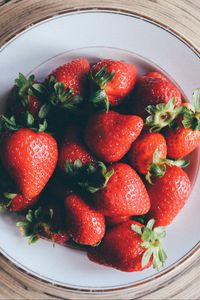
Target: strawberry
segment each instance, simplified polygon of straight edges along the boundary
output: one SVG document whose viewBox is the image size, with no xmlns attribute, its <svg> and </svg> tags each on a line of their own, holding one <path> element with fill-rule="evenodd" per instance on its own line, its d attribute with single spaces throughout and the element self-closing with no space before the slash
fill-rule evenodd
<svg viewBox="0 0 200 300">
<path fill-rule="evenodd" d="M 169 81 L 164 78 L 144 76 L 146 75 L 143 75 L 138 81 L 135 88 L 133 97 L 132 108 L 133 113 L 138 115 L 144 118 L 147 116 L 147 112 L 145 110 L 146 107 L 150 105 L 155 105 L 161 103 L 168 103 L 171 98 L 174 97 L 175 99 L 175 106 L 179 106 L 182 102 L 181 98 L 181 94 L 179 90 Z"/>
<path fill-rule="evenodd" d="M 196 89 L 193 94 L 192 99 L 193 105 L 188 103 L 184 103 L 180 106 L 176 108 L 175 107 L 174 99 L 171 99 L 167 105 L 160 105 L 152 106 L 148 109 L 151 114 L 146 120 L 146 124 L 149 126 L 151 131 L 158 131 L 165 127 L 163 133 L 166 139 L 168 156 L 174 159 L 180 158 L 185 156 L 192 152 L 200 143 L 200 89 Z"/>
<path fill-rule="evenodd" d="M 10 100 L 10 104 L 9 108 L 14 116 L 19 117 L 23 113 L 27 112 L 31 113 L 34 117 L 37 117 L 40 109 L 42 105 L 41 99 L 40 98 L 36 96 L 34 87 L 36 83 L 34 79 L 34 75 L 31 75 L 27 80 L 26 77 L 21 73 L 19 73 L 19 77 L 15 81 L 15 85 Z"/>
<path fill-rule="evenodd" d="M 36 203 L 38 199 L 38 197 L 29 198 L 19 193 L 3 193 L 3 195 L 1 195 L 0 210 L 1 210 L 8 207 L 9 211 L 15 212 L 22 211 L 30 207 Z"/>
<path fill-rule="evenodd" d="M 141 131 L 143 126 L 143 122 L 141 118 L 137 116 L 127 115 L 122 115 L 114 111 L 110 111 L 106 113 L 106 112 L 97 113 L 91 116 L 87 124 L 85 131 L 85 141 L 87 145 L 94 154 L 100 159 L 106 162 L 114 162 L 120 160 L 128 151 L 134 141 L 139 135 Z"/>
<path fill-rule="evenodd" d="M 100 213 L 95 211 L 92 206 L 86 203 L 79 195 L 75 194 L 70 194 L 72 195 L 67 196 L 65 200 L 66 215 L 66 219 L 68 231 L 69 234 L 76 243 L 87 245 L 94 245 L 100 242 L 103 237 L 105 233 L 105 220 L 104 216 Z"/>
<path fill-rule="evenodd" d="M 156 218 L 156 225 L 161 226 L 166 226 L 170 224 L 182 208 L 187 200 L 191 189 L 191 184 L 187 174 L 180 168 L 176 166 L 167 166 L 165 174 L 161 177 L 156 177 L 152 180 L 154 184 L 149 184 L 147 183 L 146 187 L 150 198 L 151 204 L 151 208 L 149 213 L 150 217 Z"/>
<path fill-rule="evenodd" d="M 138 71 L 134 65 L 121 61 L 117 61 L 109 59 L 104 59 L 93 65 L 90 71 L 90 78 L 92 85 L 92 90 L 93 88 L 92 94 L 90 100 L 94 105 L 94 106 L 103 108 L 104 110 L 108 110 L 109 106 L 115 106 L 122 102 L 125 97 L 130 94 L 135 84 Z"/>
<path fill-rule="evenodd" d="M 106 224 L 109 226 L 111 226 L 123 223 L 129 220 L 130 218 L 130 216 L 121 216 L 115 215 L 117 216 L 110 216 L 110 217 L 108 216 L 104 219 L 106 219 Z"/>
<path fill-rule="evenodd" d="M 92 156 L 81 142 L 79 137 L 80 133 L 78 128 L 79 127 L 71 125 L 73 126 L 68 127 L 59 150 L 59 152 L 58 165 L 61 170 L 64 170 L 64 166 L 66 161 L 70 163 L 74 163 L 76 160 L 80 160 L 82 164 L 86 164 L 91 162 L 94 160 Z"/>
<path fill-rule="evenodd" d="M 200 89 L 196 89 L 193 94 L 192 99 L 193 105 L 187 105 L 182 120 L 180 117 L 177 122 L 177 126 L 171 128 L 169 127 L 165 129 L 164 134 L 165 135 L 168 149 L 168 156 L 172 158 L 180 158 L 185 156 L 192 152 L 196 148 L 197 148 L 200 143 Z"/>
<path fill-rule="evenodd" d="M 8 134 L 1 143 L 1 159 L 3 164 L 5 168 L 16 183 L 19 190 L 23 195 L 29 198 L 33 198 L 37 196 L 42 190 L 45 186 L 52 174 L 55 168 L 57 161 L 58 155 L 57 144 L 55 140 L 52 136 L 47 133 L 43 132 L 34 132 L 27 128 L 22 128 L 17 131 L 13 132 L 9 132 Z"/>
<path fill-rule="evenodd" d="M 200 143 L 200 130 L 194 130 L 191 128 L 186 128 L 182 125 L 180 124 L 178 128 L 176 129 L 169 128 L 165 129 L 164 134 L 166 139 L 168 152 L 168 155 L 170 158 L 177 159 L 181 158 L 189 154 L 196 148 L 197 148 Z"/>
<path fill-rule="evenodd" d="M 29 244 L 34 243 L 40 238 L 50 240 L 54 243 L 57 243 L 63 245 L 67 242 L 70 238 L 63 224 L 62 214 L 61 207 L 56 206 L 51 204 L 42 207 L 40 206 L 33 210 L 29 209 L 28 213 L 26 215 L 25 220 L 20 221 L 16 224 L 20 231 L 28 238 Z"/>
<path fill-rule="evenodd" d="M 90 68 L 89 61 L 85 58 L 80 58 L 73 60 L 63 65 L 58 67 L 57 69 L 53 71 L 51 75 L 53 75 L 58 83 L 63 83 L 66 90 L 69 88 L 73 90 L 74 95 L 84 95 L 85 89 L 85 80 Z"/>
<path fill-rule="evenodd" d="M 163 266 L 167 257 L 161 243 L 161 239 L 166 235 L 165 231 L 163 227 L 157 227 L 153 229 L 154 221 L 153 219 L 148 222 L 146 227 L 135 221 L 131 220 L 121 224 L 120 224 L 108 230 L 100 245 L 96 247 L 88 249 L 87 255 L 90 260 L 94 262 L 115 268 L 122 271 L 129 272 L 141 271 L 146 268 L 150 267 L 151 265 L 158 270 Z"/>
<path fill-rule="evenodd" d="M 133 143 L 129 153 L 129 161 L 130 163 L 133 167 L 135 169 L 139 172 L 143 174 L 147 174 L 151 165 L 153 162 L 153 156 L 155 151 L 157 150 L 157 155 L 159 160 L 160 159 L 166 158 L 167 152 L 167 148 L 165 139 L 162 134 L 158 133 L 151 133 L 147 132 L 142 135 L 140 135 L 138 139 Z"/>
<path fill-rule="evenodd" d="M 114 174 L 110 178 L 105 188 L 101 189 L 94 194 L 94 205 L 97 210 L 101 212 L 106 216 L 110 216 L 125 215 L 123 216 L 141 215 L 145 214 L 149 211 L 150 207 L 150 200 L 144 185 L 142 181 L 138 175 L 128 164 L 122 163 L 116 163 L 109 167 L 108 168 L 108 172 L 111 168 L 114 170 Z"/>
<path fill-rule="evenodd" d="M 85 95 L 85 86 L 88 74 L 90 67 L 88 60 L 85 58 L 80 58 L 71 61 L 59 67 L 50 74 L 48 78 L 46 83 L 46 87 L 42 86 L 38 86 L 38 91 L 42 94 L 46 95 L 48 99 L 49 105 L 51 105 L 62 108 L 68 110 L 76 110 Z M 49 110 L 48 106 L 46 106 L 45 109 Z"/>
</svg>

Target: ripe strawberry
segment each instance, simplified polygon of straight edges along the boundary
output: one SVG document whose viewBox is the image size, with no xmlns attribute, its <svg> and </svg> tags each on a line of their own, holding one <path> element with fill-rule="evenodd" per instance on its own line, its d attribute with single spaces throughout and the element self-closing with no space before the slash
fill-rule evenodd
<svg viewBox="0 0 200 300">
<path fill-rule="evenodd" d="M 89 120 L 86 127 L 85 132 L 85 140 L 87 145 L 90 149 L 97 157 L 106 162 L 114 162 L 120 160 L 128 151 L 134 141 L 139 135 L 141 131 L 143 126 L 143 122 L 141 118 L 137 116 L 127 115 L 122 115 L 118 113 L 113 111 L 103 112 L 94 114 Z"/>
<path fill-rule="evenodd" d="M 179 118 L 177 122 L 177 128 L 167 128 L 164 132 L 166 139 L 168 150 L 168 156 L 172 158 L 178 158 L 183 157 L 187 155 L 192 152 L 196 148 L 197 148 L 200 143 L 200 89 L 196 89 L 193 94 L 192 98 L 193 106 L 191 104 L 186 106 L 186 110 L 185 110 L 183 118 Z"/>
<path fill-rule="evenodd" d="M 42 105 L 41 99 L 40 98 L 36 96 L 34 86 L 36 83 L 34 79 L 34 75 L 31 75 L 27 80 L 26 77 L 21 73 L 19 73 L 19 78 L 15 79 L 15 84 L 12 95 L 11 94 L 9 109 L 14 116 L 16 117 L 20 117 L 20 115 L 26 112 L 32 113 L 33 117 L 37 117 L 40 109 Z"/>
<path fill-rule="evenodd" d="M 72 125 L 72 126 L 68 127 L 60 148 L 59 151 L 58 165 L 61 170 L 64 170 L 65 166 L 65 162 L 68 161 L 69 163 L 73 163 L 77 160 L 80 160 L 82 164 L 87 164 L 93 161 L 94 160 L 92 156 L 80 140 L 79 134 L 80 134 L 78 127 Z"/>
<path fill-rule="evenodd" d="M 117 61 L 109 59 L 104 59 L 92 66 L 90 73 L 90 77 L 93 87 L 92 85 L 93 90 L 90 101 L 96 106 L 101 106 L 103 109 L 108 110 L 109 106 L 115 106 L 122 102 L 125 97 L 130 94 L 135 84 L 138 71 L 134 65 L 126 63 L 122 61 Z"/>
<path fill-rule="evenodd" d="M 94 262 L 115 268 L 122 271 L 128 272 L 141 271 L 146 268 L 150 267 L 153 263 L 153 267 L 159 269 L 163 266 L 165 261 L 167 257 L 162 247 L 161 240 L 166 234 L 163 227 L 158 227 L 153 229 L 154 221 L 153 219 L 148 222 L 146 227 L 135 221 L 131 220 L 121 224 L 120 224 L 108 230 L 100 245 L 94 248 L 89 248 L 87 254 L 89 259 Z"/>
<path fill-rule="evenodd" d="M 146 124 L 151 127 L 150 131 L 158 131 L 163 128 L 166 127 L 163 132 L 165 136 L 167 147 L 168 156 L 175 159 L 183 157 L 190 153 L 199 145 L 200 141 L 200 89 L 196 89 L 193 94 L 192 100 L 193 104 L 185 103 L 175 109 L 174 106 L 175 104 L 173 99 L 166 105 L 161 105 L 151 106 L 148 111 L 152 114 L 146 120 Z"/>
<path fill-rule="evenodd" d="M 58 67 L 57 69 L 53 71 L 51 75 L 55 77 L 56 81 L 60 83 L 64 83 L 65 89 L 69 88 L 73 90 L 74 95 L 84 95 L 85 89 L 85 80 L 90 68 L 89 61 L 85 58 L 80 58 L 71 61 L 63 65 Z"/>
<path fill-rule="evenodd" d="M 181 98 L 181 94 L 179 90 L 169 81 L 165 79 L 157 77 L 151 77 L 143 75 L 138 81 L 135 88 L 133 97 L 132 108 L 133 113 L 138 115 L 144 118 L 147 116 L 147 112 L 145 110 L 147 106 L 151 105 L 155 105 L 161 103 L 168 103 L 171 98 L 175 96 L 175 106 L 179 106 L 182 102 Z"/>
<path fill-rule="evenodd" d="M 192 152 L 195 148 L 197 148 L 200 143 L 200 130 L 194 130 L 190 128 L 186 128 L 182 125 L 180 123 L 180 125 L 177 129 L 167 128 L 164 132 L 167 144 L 168 154 L 169 157 L 175 159 L 181 158 L 187 155 Z"/>
<path fill-rule="evenodd" d="M 1 159 L 3 164 L 5 168 L 16 183 L 18 188 L 23 195 L 29 198 L 33 198 L 37 196 L 42 190 L 51 176 L 55 168 L 57 161 L 58 155 L 57 144 L 55 140 L 52 136 L 47 133 L 43 132 L 33 132 L 31 129 L 23 128 L 19 130 L 14 132 L 9 132 L 2 142 L 1 147 Z"/>
<path fill-rule="evenodd" d="M 6 208 L 10 209 L 8 210 L 14 212 L 22 211 L 30 207 L 36 203 L 38 199 L 38 197 L 29 198 L 19 193 L 3 193 L 3 195 L 1 195 L 0 206 L 0 211 Z"/>
<path fill-rule="evenodd" d="M 110 217 L 108 216 L 104 219 L 106 219 L 106 224 L 109 226 L 111 226 L 123 223 L 129 220 L 130 220 L 130 216 L 119 216 L 121 215 L 117 216 L 118 215 L 114 216 L 110 216 Z"/>
<path fill-rule="evenodd" d="M 113 169 L 114 173 L 109 180 L 105 188 L 98 191 L 94 194 L 94 205 L 97 210 L 101 212 L 106 216 L 113 216 L 122 215 L 126 216 L 141 215 L 145 214 L 149 211 L 150 207 L 150 200 L 144 185 L 142 181 L 138 175 L 129 165 L 122 163 L 116 163 L 109 167 L 108 166 L 108 170 Z"/>
<path fill-rule="evenodd" d="M 156 225 L 161 226 L 166 226 L 170 224 L 182 208 L 187 200 L 191 189 L 191 184 L 187 174 L 180 168 L 176 166 L 167 166 L 164 176 L 160 177 L 155 177 L 153 180 L 153 184 L 147 184 L 146 186 L 150 199 L 151 203 L 151 207 L 149 215 L 156 219 Z"/>
<path fill-rule="evenodd" d="M 62 214 L 61 207 L 50 204 L 47 206 L 39 207 L 34 210 L 29 209 L 29 210 L 24 220 L 21 221 L 16 224 L 20 231 L 28 238 L 29 244 L 36 242 L 40 238 L 53 241 L 52 242 L 64 245 L 70 238 L 63 224 Z"/>
<path fill-rule="evenodd" d="M 71 61 L 59 67 L 50 74 L 47 80 L 46 85 L 46 90 L 45 92 L 45 88 L 40 86 L 41 93 L 46 93 L 49 103 L 50 104 L 59 108 L 59 107 L 68 110 L 75 110 L 82 101 L 85 94 L 85 88 L 87 77 L 90 67 L 88 60 L 85 58 L 80 58 Z"/>
<path fill-rule="evenodd" d="M 105 220 L 104 216 L 100 213 L 94 210 L 91 205 L 87 204 L 81 197 L 76 194 L 72 194 L 67 196 L 65 201 L 66 215 L 66 219 L 68 231 L 69 234 L 76 243 L 88 245 L 94 245 L 100 242 L 103 237 L 105 233 Z"/>
<path fill-rule="evenodd" d="M 143 174 L 147 174 L 149 170 L 150 166 L 153 162 L 153 157 L 156 150 L 157 150 L 157 153 L 158 159 L 162 159 L 166 158 L 167 152 L 167 148 L 165 138 L 159 133 L 151 133 L 147 132 L 142 135 L 133 143 L 129 153 L 129 161 L 130 163 L 133 167 L 135 169 L 139 172 Z"/>
</svg>

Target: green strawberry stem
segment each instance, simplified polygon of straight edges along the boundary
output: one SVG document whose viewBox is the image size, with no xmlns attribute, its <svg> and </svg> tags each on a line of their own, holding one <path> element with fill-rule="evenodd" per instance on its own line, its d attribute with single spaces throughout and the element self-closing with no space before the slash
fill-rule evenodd
<svg viewBox="0 0 200 300">
<path fill-rule="evenodd" d="M 185 114 L 183 113 L 188 109 L 184 106 L 179 106 L 175 108 L 175 97 L 174 97 L 170 99 L 170 100 L 167 104 L 163 103 L 162 103 L 155 105 L 150 105 L 146 107 L 146 111 L 151 115 L 146 118 L 146 125 L 150 127 L 150 132 L 157 132 L 161 130 L 163 128 L 172 124 L 175 119 L 181 114 Z"/>
<path fill-rule="evenodd" d="M 17 224 L 16 225 L 23 234 L 25 236 L 29 238 L 28 240 L 29 244 L 35 243 L 40 237 L 41 235 L 46 236 L 48 237 L 51 231 L 52 222 L 53 216 L 53 209 L 47 209 L 40 207 L 35 210 L 33 210 L 29 209 L 24 221 L 17 222 Z"/>
<path fill-rule="evenodd" d="M 151 185 L 152 183 L 151 177 L 163 177 L 166 171 L 166 166 L 177 166 L 183 168 L 187 167 L 189 164 L 190 163 L 186 161 L 181 159 L 176 160 L 166 159 L 160 159 L 159 156 L 158 149 L 156 149 L 153 156 L 153 161 L 150 165 L 148 171 L 148 172 L 146 175 L 146 179 Z"/>
<path fill-rule="evenodd" d="M 110 72 L 108 71 L 106 66 L 103 67 L 96 73 L 94 75 L 91 68 L 89 75 L 89 78 L 92 84 L 92 92 L 89 99 L 89 102 L 93 104 L 93 106 L 99 110 L 106 111 L 110 110 L 109 109 L 109 101 L 105 90 L 107 83 L 109 83 L 113 78 L 115 74 L 115 72 L 114 71 Z"/>
<path fill-rule="evenodd" d="M 159 271 L 164 265 L 167 258 L 167 256 L 163 248 L 162 244 L 162 240 L 166 235 L 165 228 L 161 226 L 153 228 L 155 223 L 155 219 L 150 219 L 147 224 L 146 227 L 140 227 L 140 226 L 136 224 L 132 224 L 131 227 L 132 230 L 141 236 L 142 244 L 141 242 L 141 247 L 147 249 L 144 253 L 142 257 L 142 268 L 145 268 L 150 262 L 152 258 L 153 260 L 153 268 L 155 268 Z"/>
<path fill-rule="evenodd" d="M 107 171 L 107 169 L 104 163 L 99 161 L 93 165 L 92 163 L 86 164 L 84 166 L 80 160 L 76 160 L 73 164 L 67 161 L 65 163 L 65 171 L 69 179 L 76 185 L 91 193 L 94 193 L 101 189 L 105 188 L 110 178 L 114 173 L 114 170 Z"/>
</svg>

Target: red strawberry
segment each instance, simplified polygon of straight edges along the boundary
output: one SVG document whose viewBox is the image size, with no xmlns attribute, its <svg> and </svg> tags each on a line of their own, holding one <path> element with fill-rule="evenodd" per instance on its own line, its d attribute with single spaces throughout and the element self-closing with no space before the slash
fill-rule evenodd
<svg viewBox="0 0 200 300">
<path fill-rule="evenodd" d="M 200 143 L 200 130 L 194 130 L 190 128 L 184 128 L 184 126 L 180 124 L 178 128 L 177 129 L 173 129 L 169 128 L 165 129 L 164 134 L 166 139 L 168 152 L 168 156 L 174 159 L 182 158 L 190 153 L 196 148 L 197 148 Z"/>
<path fill-rule="evenodd" d="M 54 243 L 56 243 L 62 245 L 66 244 L 66 241 L 67 243 L 70 239 L 69 235 L 68 234 L 68 233 L 63 231 L 63 232 L 56 233 L 52 233 L 47 239 L 49 239 Z"/>
<path fill-rule="evenodd" d="M 77 160 L 79 160 L 84 164 L 90 163 L 93 159 L 92 155 L 88 152 L 85 146 L 81 143 L 79 135 L 79 131 L 78 127 L 74 126 L 70 126 L 67 130 L 63 140 L 60 148 L 59 151 L 58 165 L 60 169 L 64 170 L 64 166 L 66 161 L 70 162 L 68 163 L 73 163 Z"/>
<path fill-rule="evenodd" d="M 130 218 L 130 216 L 119 216 L 121 215 L 117 216 L 117 215 L 115 216 L 109 216 L 111 217 L 107 216 L 106 219 L 106 224 L 109 226 L 111 226 L 123 223 L 129 220 Z"/>
<path fill-rule="evenodd" d="M 68 195 L 65 201 L 66 215 L 67 226 L 69 234 L 76 243 L 88 245 L 94 245 L 100 242 L 103 237 L 105 233 L 105 218 L 101 213 L 97 212 L 79 196 L 75 194 Z"/>
<path fill-rule="evenodd" d="M 150 199 L 151 203 L 150 216 L 156 219 L 156 224 L 159 226 L 165 226 L 170 224 L 182 208 L 187 200 L 191 189 L 191 184 L 187 174 L 180 168 L 176 166 L 167 166 L 164 176 L 154 178 L 153 184 L 146 184 L 147 189 Z"/>
<path fill-rule="evenodd" d="M 29 244 L 36 242 L 40 238 L 53 241 L 52 242 L 64 245 L 70 238 L 63 224 L 63 213 L 62 215 L 63 208 L 59 207 L 54 204 L 50 204 L 42 207 L 38 207 L 37 209 L 33 210 L 29 209 L 25 219 L 17 223 L 17 226 L 24 235 L 29 238 Z"/>
<path fill-rule="evenodd" d="M 51 75 L 55 77 L 56 81 L 64 84 L 65 88 L 65 89 L 69 88 L 73 90 L 74 95 L 83 95 L 85 91 L 85 80 L 90 68 L 89 61 L 85 58 L 80 58 L 71 61 L 63 65 L 58 67 L 57 69 L 53 71 Z"/>
<path fill-rule="evenodd" d="M 14 88 L 13 93 L 10 100 L 10 104 L 9 108 L 14 116 L 19 117 L 23 113 L 27 112 L 31 113 L 34 117 L 37 117 L 40 109 L 42 105 L 42 103 L 40 99 L 34 95 L 35 90 L 34 89 L 34 84 L 36 83 L 34 79 L 34 75 L 31 75 L 27 80 L 26 78 L 23 74 L 19 73 L 19 78 L 15 80 L 15 84 Z"/>
<path fill-rule="evenodd" d="M 157 150 L 157 155 L 159 160 L 160 159 L 166 158 L 167 152 L 167 148 L 165 138 L 159 133 L 151 133 L 147 132 L 140 136 L 139 137 L 133 144 L 130 150 L 129 155 L 129 161 L 130 163 L 133 167 L 135 169 L 139 172 L 143 174 L 147 174 L 149 170 L 150 166 L 153 162 L 153 157 L 156 150 Z"/>
<path fill-rule="evenodd" d="M 101 243 L 98 247 L 90 248 L 87 253 L 88 257 L 91 261 L 118 269 L 122 271 L 129 272 L 140 271 L 151 266 L 153 264 L 154 268 L 160 269 L 163 266 L 166 259 L 167 258 L 161 244 L 161 240 L 165 235 L 164 229 L 159 227 L 152 229 L 154 224 L 154 220 L 149 221 L 146 227 L 132 220 L 116 226 L 109 230 L 107 232 Z"/>
<path fill-rule="evenodd" d="M 168 155 L 172 158 L 179 158 L 187 155 L 193 151 L 200 143 L 200 89 L 196 89 L 193 93 L 192 98 L 193 105 L 191 104 L 184 104 L 183 108 L 185 108 L 184 115 L 179 117 L 177 121 L 177 127 L 173 128 L 166 128 L 164 134 L 165 134 L 168 150 Z"/>
<path fill-rule="evenodd" d="M 47 133 L 43 132 L 34 132 L 29 129 L 23 128 L 19 130 L 14 132 L 10 132 L 7 137 L 3 141 L 1 147 L 1 159 L 4 166 L 7 170 L 10 175 L 15 181 L 21 193 L 27 197 L 30 198 L 36 197 L 42 190 L 51 176 L 55 168 L 57 161 L 58 155 L 57 144 L 55 140 L 52 136 Z"/>
<path fill-rule="evenodd" d="M 88 60 L 84 58 L 80 58 L 71 61 L 59 67 L 50 74 L 47 80 L 46 84 L 46 91 L 48 95 L 48 99 L 51 105 L 67 110 L 76 110 L 80 102 L 82 102 L 83 98 L 85 95 L 86 89 L 85 89 L 87 77 L 90 67 Z M 45 90 L 43 87 L 42 90 Z"/>
<path fill-rule="evenodd" d="M 165 136 L 167 147 L 168 156 L 175 159 L 183 157 L 190 153 L 199 145 L 200 141 L 200 89 L 196 89 L 193 94 L 192 99 L 193 105 L 188 103 L 183 103 L 180 107 L 174 108 L 175 103 L 173 99 L 169 101 L 169 103 L 165 105 L 160 104 L 149 108 L 150 116 L 146 120 L 146 124 L 151 127 L 150 131 L 158 131 L 165 127 L 166 127 L 163 132 Z"/>
<path fill-rule="evenodd" d="M 133 97 L 132 108 L 133 113 L 137 114 L 142 117 L 146 117 L 147 116 L 147 112 L 145 110 L 147 106 L 151 105 L 155 105 L 161 103 L 168 103 L 171 98 L 175 97 L 175 106 L 179 106 L 182 102 L 181 98 L 181 94 L 179 90 L 169 81 L 165 79 L 157 77 L 150 77 L 143 75 L 138 81 L 135 88 Z"/>
<path fill-rule="evenodd" d="M 114 162 L 120 160 L 128 151 L 131 145 L 141 132 L 143 126 L 143 122 L 141 118 L 137 116 L 127 115 L 122 115 L 118 113 L 113 111 L 97 113 L 90 118 L 86 127 L 85 134 L 85 140 L 87 145 L 94 154 L 99 158 L 104 161 L 109 162 Z"/>
<path fill-rule="evenodd" d="M 104 59 L 92 66 L 90 74 L 90 78 L 91 78 L 94 90 L 90 100 L 96 106 L 101 106 L 108 111 L 109 105 L 114 106 L 119 104 L 126 96 L 130 94 L 135 84 L 138 71 L 134 65 L 126 63 L 122 61 L 117 61 L 109 59 Z"/>
<path fill-rule="evenodd" d="M 35 204 L 38 198 L 39 197 L 29 198 L 27 197 L 18 192 L 18 190 L 15 183 L 14 182 L 10 177 L 3 166 L 0 163 L 0 211 L 3 210 L 7 209 L 10 211 L 22 211 Z"/>
<path fill-rule="evenodd" d="M 108 170 L 113 169 L 114 173 L 110 178 L 105 188 L 98 191 L 94 194 L 94 204 L 96 209 L 102 213 L 107 216 L 111 216 L 124 215 L 124 216 L 141 215 L 145 214 L 149 211 L 150 207 L 150 200 L 144 185 L 142 181 L 138 175 L 129 165 L 122 163 L 116 163 L 109 167 L 108 166 Z"/>
<path fill-rule="evenodd" d="M 0 209 L 7 207 L 9 210 L 10 211 L 15 212 L 22 211 L 30 207 L 36 203 L 38 199 L 38 197 L 29 198 L 21 194 L 17 193 L 3 193 L 3 198 L 1 198 Z"/>
</svg>

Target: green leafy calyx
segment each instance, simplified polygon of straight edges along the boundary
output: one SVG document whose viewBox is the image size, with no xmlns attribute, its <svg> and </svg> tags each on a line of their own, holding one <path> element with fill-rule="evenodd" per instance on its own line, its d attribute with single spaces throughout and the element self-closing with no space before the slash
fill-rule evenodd
<svg viewBox="0 0 200 300">
<path fill-rule="evenodd" d="M 113 71 L 110 72 L 108 71 L 106 66 L 105 66 L 101 68 L 100 69 L 98 72 L 94 73 L 92 69 L 90 71 L 90 78 L 99 88 L 104 89 L 108 83 L 112 80 L 115 74 L 115 72 Z"/>
<path fill-rule="evenodd" d="M 4 192 L 5 193 L 0 193 L 0 211 L 3 211 L 9 207 L 11 203 L 13 198 L 15 198 L 17 194 L 16 193 L 12 193 Z"/>
<path fill-rule="evenodd" d="M 179 115 L 184 113 L 187 109 L 185 106 L 179 106 L 175 108 L 175 104 L 176 100 L 174 96 L 166 105 L 166 103 L 162 103 L 155 105 L 150 105 L 146 107 L 146 111 L 150 114 L 146 119 L 146 125 L 150 127 L 150 132 L 157 132 L 161 130 L 163 128 L 167 126 L 170 126 L 173 122 Z"/>
<path fill-rule="evenodd" d="M 3 115 L 0 116 L 0 130 L 2 131 L 6 128 L 10 130 L 11 131 L 17 131 L 21 129 L 22 128 L 28 128 L 36 132 L 42 132 L 46 130 L 48 125 L 46 119 L 34 118 L 32 114 L 27 111 L 28 112 L 23 113 L 17 123 L 16 120 L 14 116 L 8 117 L 7 117 Z"/>
<path fill-rule="evenodd" d="M 33 94 L 33 89 L 34 79 L 34 75 L 29 76 L 28 80 L 22 73 L 19 73 L 19 77 L 15 80 L 15 94 L 16 96 L 20 101 L 23 106 L 23 107 L 27 107 L 28 103 L 28 96 L 34 95 Z"/>
<path fill-rule="evenodd" d="M 184 114 L 184 117 L 182 123 L 185 129 L 186 128 L 190 128 L 193 130 L 200 130 L 200 89 L 196 89 L 193 93 L 192 98 L 192 104 L 194 105 L 190 105 L 187 109 Z"/>
<path fill-rule="evenodd" d="M 114 173 L 114 170 L 112 169 L 108 171 L 104 163 L 100 161 L 94 164 L 92 163 L 86 164 L 82 164 L 81 160 L 77 160 L 73 163 L 66 161 L 65 164 L 65 171 L 69 178 L 71 178 L 72 182 L 87 191 L 91 193 L 94 193 L 101 189 L 105 188 L 110 178 Z"/>
<path fill-rule="evenodd" d="M 53 209 L 45 209 L 41 207 L 40 207 L 35 210 L 33 210 L 29 209 L 24 221 L 19 221 L 16 225 L 19 229 L 24 235 L 24 236 L 28 237 L 29 244 L 36 242 L 40 237 L 40 236 L 44 236 L 49 237 L 51 234 L 51 226 L 53 215 Z"/>
<path fill-rule="evenodd" d="M 164 265 L 167 258 L 167 256 L 163 248 L 162 244 L 162 240 L 166 235 L 165 227 L 161 226 L 153 228 L 155 223 L 155 219 L 150 219 L 147 224 L 146 227 L 142 227 L 136 224 L 132 224 L 131 227 L 132 230 L 141 236 L 142 244 L 141 242 L 141 247 L 146 249 L 142 257 L 142 268 L 145 268 L 151 261 L 152 258 L 153 268 L 155 268 L 159 271 Z"/>
<path fill-rule="evenodd" d="M 55 76 L 51 75 L 48 79 L 46 89 L 46 91 L 41 92 L 46 95 L 47 101 L 48 102 L 52 105 L 58 107 L 68 110 L 76 111 L 79 107 L 83 100 L 83 97 L 79 95 L 75 95 L 73 90 L 70 88 L 65 88 L 65 87 L 64 83 L 60 82 L 57 81 Z"/>
<path fill-rule="evenodd" d="M 93 106 L 99 110 L 106 111 L 110 110 L 109 109 L 109 102 L 105 89 L 107 84 L 114 78 L 115 72 L 113 71 L 110 72 L 108 71 L 106 65 L 99 70 L 99 71 L 95 73 L 92 69 L 90 71 L 89 78 L 92 84 L 92 92 L 89 99 L 89 102 L 93 104 Z"/>
</svg>

